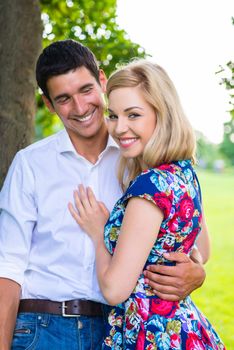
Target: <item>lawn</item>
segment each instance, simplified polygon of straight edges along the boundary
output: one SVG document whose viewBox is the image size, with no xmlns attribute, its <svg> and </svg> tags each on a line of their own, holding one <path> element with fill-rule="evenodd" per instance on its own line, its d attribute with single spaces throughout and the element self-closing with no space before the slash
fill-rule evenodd
<svg viewBox="0 0 234 350">
<path fill-rule="evenodd" d="M 204 284 L 200 289 L 193 293 L 193 299 L 199 307 L 212 323 L 226 345 L 227 350 L 234 350 L 234 171 L 223 174 L 204 172 L 199 171 L 198 175 L 202 189 L 204 207 L 210 235 L 212 251 L 210 260 L 206 265 L 207 278 Z"/>
</svg>

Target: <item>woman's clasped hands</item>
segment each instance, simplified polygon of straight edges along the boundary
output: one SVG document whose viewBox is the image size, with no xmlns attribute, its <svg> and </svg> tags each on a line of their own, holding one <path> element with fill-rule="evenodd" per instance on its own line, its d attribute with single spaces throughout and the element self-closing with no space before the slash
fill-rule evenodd
<svg viewBox="0 0 234 350">
<path fill-rule="evenodd" d="M 74 190 L 74 205 L 69 201 L 68 207 L 71 214 L 76 221 L 79 226 L 85 231 L 94 242 L 99 240 L 101 238 L 103 241 L 103 237 L 104 227 L 106 222 L 109 217 L 109 212 L 104 203 L 97 200 L 91 188 L 89 187 L 85 188 L 83 185 L 79 185 L 78 190 Z"/>
</svg>

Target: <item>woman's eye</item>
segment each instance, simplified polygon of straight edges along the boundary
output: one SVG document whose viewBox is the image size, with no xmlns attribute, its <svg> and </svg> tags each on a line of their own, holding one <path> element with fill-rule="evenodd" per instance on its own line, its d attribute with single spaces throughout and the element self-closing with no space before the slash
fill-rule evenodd
<svg viewBox="0 0 234 350">
<path fill-rule="evenodd" d="M 129 119 L 134 119 L 140 117 L 140 114 L 136 113 L 133 113 L 129 114 L 128 118 L 129 116 Z"/>
<path fill-rule="evenodd" d="M 106 117 L 110 120 L 115 120 L 119 118 L 115 115 L 111 114 Z"/>
</svg>

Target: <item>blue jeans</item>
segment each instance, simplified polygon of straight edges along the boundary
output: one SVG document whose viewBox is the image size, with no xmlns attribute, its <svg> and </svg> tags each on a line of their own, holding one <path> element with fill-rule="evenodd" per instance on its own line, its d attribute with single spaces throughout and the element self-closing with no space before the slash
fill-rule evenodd
<svg viewBox="0 0 234 350">
<path fill-rule="evenodd" d="M 11 350 L 97 350 L 101 349 L 106 319 L 105 317 L 90 317 L 86 316 L 72 317 L 67 317 L 44 313 L 19 313 L 17 319 L 12 344 Z"/>
</svg>

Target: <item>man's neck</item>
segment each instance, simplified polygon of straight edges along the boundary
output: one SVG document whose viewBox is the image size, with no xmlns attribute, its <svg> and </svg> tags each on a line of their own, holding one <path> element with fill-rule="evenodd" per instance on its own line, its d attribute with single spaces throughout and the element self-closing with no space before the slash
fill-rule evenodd
<svg viewBox="0 0 234 350">
<path fill-rule="evenodd" d="M 107 130 L 103 128 L 99 133 L 92 138 L 85 138 L 71 137 L 71 140 L 78 154 L 87 159 L 90 163 L 95 164 L 97 161 L 99 156 L 103 151 L 105 148 L 107 144 L 108 138 L 108 134 Z"/>
</svg>

